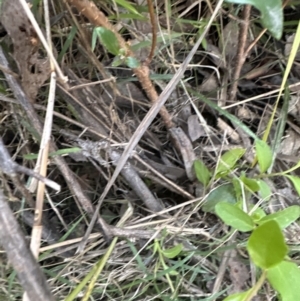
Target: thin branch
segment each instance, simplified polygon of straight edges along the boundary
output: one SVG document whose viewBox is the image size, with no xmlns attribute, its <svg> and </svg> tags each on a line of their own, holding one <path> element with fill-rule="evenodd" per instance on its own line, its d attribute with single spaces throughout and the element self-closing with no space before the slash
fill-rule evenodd
<svg viewBox="0 0 300 301">
<path fill-rule="evenodd" d="M 54 301 L 54 298 L 47 283 L 47 280 L 40 267 L 36 261 L 32 253 L 28 248 L 24 235 L 17 222 L 1 190 L 0 191 L 0 241 L 5 251 L 10 262 L 17 273 L 20 283 L 26 292 L 30 300 Z"/>
<path fill-rule="evenodd" d="M 232 80 L 233 82 L 229 93 L 229 97 L 231 100 L 235 100 L 237 92 L 238 84 L 238 82 L 240 75 L 242 67 L 243 66 L 246 59 L 246 55 L 245 51 L 247 40 L 249 25 L 250 21 L 249 23 L 251 9 L 251 5 L 245 5 L 243 12 L 243 22 L 240 23 L 239 40 L 238 52 L 237 55 L 235 69 L 234 74 Z"/>
<path fill-rule="evenodd" d="M 157 28 L 155 14 L 152 0 L 147 0 L 148 7 L 149 11 L 150 18 L 152 29 L 152 43 L 150 52 L 144 64 L 148 66 L 151 62 L 153 58 L 156 46 L 157 38 Z"/>
</svg>

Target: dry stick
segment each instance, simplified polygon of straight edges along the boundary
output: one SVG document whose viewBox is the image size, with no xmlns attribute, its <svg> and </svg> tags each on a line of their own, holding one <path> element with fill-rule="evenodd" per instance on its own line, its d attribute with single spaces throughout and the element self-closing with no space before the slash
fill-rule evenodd
<svg viewBox="0 0 300 301">
<path fill-rule="evenodd" d="M 107 184 L 99 200 L 96 208 L 96 212 L 93 217 L 83 239 L 83 243 L 80 247 L 79 250 L 84 248 L 84 244 L 90 233 L 97 218 L 97 216 L 103 201 L 112 186 L 133 150 L 137 145 L 139 141 L 158 113 L 166 101 L 176 87 L 184 73 L 189 63 L 200 46 L 203 39 L 211 25 L 218 12 L 221 7 L 223 0 L 219 0 L 214 12 L 211 17 L 204 30 L 202 34 L 184 61 L 166 87 L 154 103 L 134 133 L 126 147 L 111 178 Z M 80 1 L 68 0 L 72 3 L 78 2 L 81 3 L 87 1 Z M 148 80 L 150 83 L 150 87 L 153 86 L 148 76 Z M 148 89 L 149 92 L 149 86 Z"/>
<path fill-rule="evenodd" d="M 148 7 L 149 11 L 150 18 L 152 29 L 152 43 L 150 52 L 144 64 L 148 66 L 149 66 L 150 63 L 154 55 L 155 50 L 156 46 L 157 38 L 157 28 L 155 15 L 153 5 L 153 0 L 147 0 Z"/>
<path fill-rule="evenodd" d="M 240 23 L 239 40 L 239 46 L 237 56 L 235 69 L 233 77 L 233 83 L 230 90 L 229 94 L 229 98 L 233 100 L 235 100 L 237 92 L 238 82 L 243 64 L 244 64 L 246 57 L 245 49 L 247 40 L 249 24 L 250 15 L 251 9 L 251 5 L 245 5 L 243 12 L 243 22 Z"/>
<path fill-rule="evenodd" d="M 60 185 L 51 180 L 48 179 L 42 176 L 34 171 L 20 165 L 19 165 L 12 160 L 0 136 L 0 169 L 6 174 L 12 177 L 15 177 L 17 173 L 23 173 L 27 175 L 35 178 L 43 182 L 50 187 L 58 191 L 60 191 Z"/>
<path fill-rule="evenodd" d="M 10 263 L 11 263 L 17 273 L 20 282 L 27 294 L 30 300 L 41 301 L 53 301 L 54 299 L 52 295 L 46 279 L 40 267 L 28 247 L 24 236 L 10 208 L 7 203 L 1 189 L 0 192 L 0 240 L 2 245 L 5 250 Z"/>
</svg>

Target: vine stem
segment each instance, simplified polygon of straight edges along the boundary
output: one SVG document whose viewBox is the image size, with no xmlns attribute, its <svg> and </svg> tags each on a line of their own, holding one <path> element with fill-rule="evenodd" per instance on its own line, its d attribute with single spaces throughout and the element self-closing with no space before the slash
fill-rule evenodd
<svg viewBox="0 0 300 301">
<path fill-rule="evenodd" d="M 259 279 L 255 285 L 250 291 L 248 295 L 244 301 L 251 301 L 251 300 L 255 295 L 256 297 L 256 295 L 258 291 L 262 286 L 266 278 L 267 272 L 266 270 L 263 270 L 263 272 Z"/>
</svg>

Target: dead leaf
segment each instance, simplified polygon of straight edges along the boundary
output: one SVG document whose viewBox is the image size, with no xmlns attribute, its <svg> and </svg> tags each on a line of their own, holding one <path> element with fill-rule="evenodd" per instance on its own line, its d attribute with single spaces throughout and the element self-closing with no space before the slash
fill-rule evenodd
<svg viewBox="0 0 300 301">
<path fill-rule="evenodd" d="M 298 91 L 297 95 L 292 95 L 290 96 L 290 100 L 288 106 L 288 111 L 289 115 L 293 116 L 296 120 L 297 119 L 300 117 L 300 94 Z"/>
<path fill-rule="evenodd" d="M 238 47 L 239 27 L 238 23 L 235 21 L 230 21 L 224 28 L 222 34 L 223 39 L 219 39 L 219 49 L 223 49 L 223 52 L 225 55 L 228 67 L 231 64 L 236 56 Z"/>
<path fill-rule="evenodd" d="M 225 64 L 224 59 L 221 52 L 220 53 L 220 49 L 214 45 L 208 42 L 207 45 L 206 50 L 210 56 L 211 59 L 217 67 L 224 68 L 225 68 Z"/>
<path fill-rule="evenodd" d="M 178 149 L 180 149 L 181 154 L 185 168 L 188 179 L 189 178 L 192 182 L 195 178 L 195 174 L 193 166 L 193 164 L 196 158 L 191 142 L 181 128 L 171 128 L 169 131 L 171 137 Z"/>
<path fill-rule="evenodd" d="M 288 156 L 292 155 L 296 155 L 299 153 L 300 147 L 300 136 L 294 130 L 290 129 L 289 129 L 285 138 L 282 140 L 281 145 L 281 154 L 288 155 Z"/>
<path fill-rule="evenodd" d="M 50 70 L 49 59 L 44 54 L 40 47 L 40 43 L 35 31 L 20 4 L 18 0 L 5 0 L 2 5 L 1 10 L 1 21 L 12 40 L 14 48 L 13 56 L 18 66 L 21 78 L 21 83 L 25 92 L 32 102 L 35 100 L 38 90 L 50 76 Z"/>
<path fill-rule="evenodd" d="M 199 138 L 205 136 L 207 136 L 204 126 L 199 122 L 199 119 L 197 115 L 191 115 L 188 119 L 187 124 L 188 122 L 188 130 L 189 136 L 192 142 L 193 142 Z"/>
<path fill-rule="evenodd" d="M 293 43 L 295 38 L 295 34 L 293 34 L 291 35 L 286 37 L 286 41 L 284 53 L 287 58 L 290 55 Z M 299 47 L 296 55 L 295 60 L 300 61 L 300 49 Z"/>
<path fill-rule="evenodd" d="M 227 67 L 231 67 L 235 63 L 235 59 L 237 54 L 239 42 L 239 26 L 237 22 L 238 21 L 231 20 L 224 28 L 222 34 L 222 39 L 219 40 L 219 47 L 225 55 L 227 66 Z M 248 34 L 245 48 L 247 49 L 251 42 L 251 38 Z M 250 55 L 251 51 L 247 54 Z"/>
<path fill-rule="evenodd" d="M 228 261 L 229 271 L 229 275 L 233 286 L 231 290 L 231 294 L 237 293 L 243 291 L 245 287 L 245 284 L 249 277 L 249 271 L 246 266 L 241 260 L 235 250 L 232 250 L 231 255 Z"/>
<path fill-rule="evenodd" d="M 199 91 L 203 93 L 204 92 L 212 92 L 217 90 L 218 88 L 218 83 L 217 79 L 215 75 L 210 75 L 209 77 L 204 80 L 199 89 Z"/>
</svg>

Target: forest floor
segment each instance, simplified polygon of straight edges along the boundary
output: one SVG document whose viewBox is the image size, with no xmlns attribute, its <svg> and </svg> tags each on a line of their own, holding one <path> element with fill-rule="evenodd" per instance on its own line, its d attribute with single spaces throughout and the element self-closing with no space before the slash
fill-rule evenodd
<svg viewBox="0 0 300 301">
<path fill-rule="evenodd" d="M 219 7 L 217 1 L 153 1 L 153 7 L 144 1 L 94 1 L 80 0 L 52 1 L 46 9 L 41 1 L 31 1 L 30 10 L 38 24 L 33 25 L 19 1 L 4 1 L 1 8 L 0 41 L 0 140 L 1 200 L 5 199 L 14 215 L 14 221 L 7 219 L 11 226 L 16 219 L 21 228 L 20 237 L 25 237 L 25 248 L 9 230 L 1 237 L 3 250 L 0 254 L 0 300 L 22 300 L 25 284 L 18 280 L 19 271 L 16 266 L 26 257 L 30 245 L 47 280 L 42 289 L 45 300 L 51 300 L 50 294 L 57 300 L 224 300 L 228 295 L 249 290 L 258 280 L 262 271 L 250 260 L 246 247 L 250 232 L 236 230 L 230 220 L 216 214 L 216 204 L 225 202 L 239 206 L 249 215 L 265 216 L 292 207 L 296 213 L 299 208 L 298 164 L 300 151 L 300 56 L 298 51 L 289 68 L 300 12 L 300 1 L 285 1 L 283 33 L 278 39 L 261 25 L 260 12 L 253 7 L 224 3 Z M 290 222 L 283 232 L 291 260 L 296 263 L 300 229 L 297 222 Z M 251 300 L 279 300 L 269 282 L 265 281 Z M 255 142 L 266 141 L 271 150 L 259 155 Z M 33 170 L 51 180 L 46 186 L 34 178 Z M 38 27 L 45 38 L 47 50 L 36 31 Z M 30 263 L 25 261 L 22 269 L 30 269 Z M 282 175 L 292 168 L 289 178 Z"/>
</svg>

